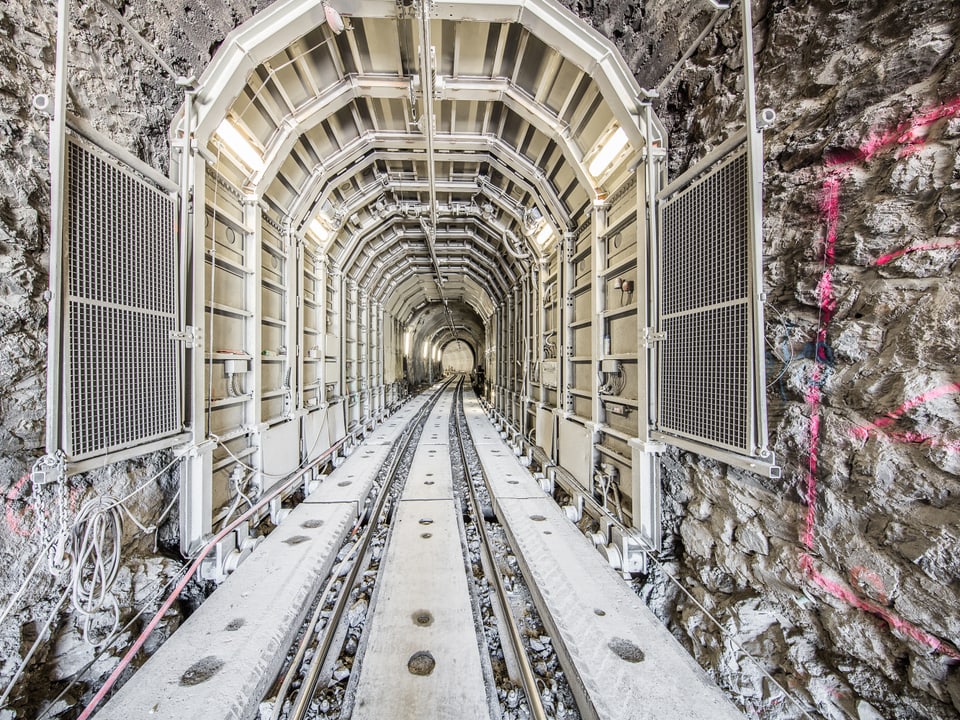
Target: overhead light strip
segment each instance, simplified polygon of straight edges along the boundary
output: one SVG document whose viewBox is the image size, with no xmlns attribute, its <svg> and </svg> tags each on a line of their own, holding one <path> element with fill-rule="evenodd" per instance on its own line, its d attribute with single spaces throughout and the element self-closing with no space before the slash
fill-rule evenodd
<svg viewBox="0 0 960 720">
<path fill-rule="evenodd" d="M 214 133 L 223 143 L 228 151 L 248 169 L 253 173 L 261 172 L 265 166 L 262 155 L 240 129 L 229 118 L 225 118 Z"/>
</svg>

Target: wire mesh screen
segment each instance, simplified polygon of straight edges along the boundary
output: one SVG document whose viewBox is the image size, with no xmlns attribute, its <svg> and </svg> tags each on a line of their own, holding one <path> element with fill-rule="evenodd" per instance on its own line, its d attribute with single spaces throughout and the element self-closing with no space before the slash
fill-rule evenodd
<svg viewBox="0 0 960 720">
<path fill-rule="evenodd" d="M 660 202 L 661 315 L 660 330 L 666 334 L 660 348 L 660 362 L 658 430 L 748 454 L 752 453 L 751 295 L 749 257 L 750 232 L 747 153 L 743 145 L 714 168 Z"/>
<path fill-rule="evenodd" d="M 179 432 L 181 425 L 178 347 L 169 334 L 177 328 L 178 265 L 177 200 L 119 164 L 71 137 L 68 143 L 64 237 L 67 302 L 65 392 L 67 452 L 71 459 L 87 458 Z"/>
</svg>

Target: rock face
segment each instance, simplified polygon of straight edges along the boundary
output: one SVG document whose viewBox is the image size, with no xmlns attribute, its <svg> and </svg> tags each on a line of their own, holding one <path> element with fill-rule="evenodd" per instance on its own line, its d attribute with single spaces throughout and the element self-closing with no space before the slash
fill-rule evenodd
<svg viewBox="0 0 960 720">
<path fill-rule="evenodd" d="M 775 108 L 779 118 L 766 135 L 765 241 L 770 439 L 785 473 L 782 480 L 758 479 L 695 456 L 678 453 L 665 461 L 668 564 L 704 608 L 720 621 L 722 630 L 656 569 L 642 591 L 699 661 L 739 698 L 741 707 L 759 718 L 800 717 L 802 711 L 773 684 L 767 672 L 812 714 L 831 718 L 960 718 L 958 555 L 960 548 L 960 417 L 958 362 L 960 226 L 956 209 L 960 200 L 960 15 L 954 2 L 753 2 L 759 105 Z M 737 126 L 741 36 L 737 3 L 731 18 L 721 20 L 666 89 L 657 108 L 670 129 L 671 172 L 678 173 Z M 707 3 L 567 3 L 618 44 L 643 86 L 654 86 L 709 19 Z"/>
<path fill-rule="evenodd" d="M 36 93 L 52 93 L 56 30 L 56 3 L 14 2 L 0 6 L 0 327 L 0 481 L 4 505 L 0 531 L 0 608 L 22 585 L 57 524 L 58 511 L 46 520 L 46 536 L 33 507 L 68 508 L 70 517 L 88 499 L 110 495 L 122 497 L 159 472 L 171 459 L 163 455 L 116 465 L 73 479 L 61 488 L 35 488 L 28 477 L 33 463 L 44 452 L 46 345 L 49 225 L 48 118 L 31 106 Z M 167 167 L 169 123 L 181 100 L 172 80 L 158 71 L 158 64 L 124 34 L 97 2 L 72 2 L 69 108 L 106 135 L 161 171 Z M 0 687 L 6 688 L 48 617 L 52 625 L 26 673 L 0 711 L 0 718 L 35 717 L 65 686 L 74 672 L 93 662 L 83 681 L 55 704 L 54 713 L 82 701 L 116 664 L 110 655 L 134 637 L 126 630 L 115 647 L 97 661 L 97 650 L 82 639 L 82 621 L 67 602 L 56 612 L 67 578 L 49 574 L 43 561 L 11 613 L 0 625 Z M 142 532 L 126 517 L 123 562 L 114 589 L 124 623 L 140 608 L 152 614 L 157 595 L 182 564 L 163 555 L 163 547 L 176 548 L 176 509 L 161 523 L 159 517 L 177 492 L 177 477 L 166 470 L 126 505 L 146 528 L 161 525 L 157 532 Z M 204 67 L 226 33 L 258 9 L 257 2 L 158 2 L 135 2 L 125 9 L 125 18 L 157 46 L 165 60 L 186 76 Z M 110 612 L 94 618 L 94 633 L 111 629 Z M 158 636 L 169 633 L 179 620 L 176 612 L 165 620 Z"/>
<path fill-rule="evenodd" d="M 960 418 L 958 361 L 960 224 L 960 18 L 954 0 L 761 0 L 753 3 L 759 103 L 779 113 L 766 137 L 765 238 L 770 439 L 785 472 L 780 480 L 759 479 L 691 454 L 665 457 L 666 552 L 641 591 L 676 635 L 752 716 L 767 718 L 819 717 L 830 718 L 950 718 L 960 716 L 956 643 L 960 641 Z M 0 523 L 1 595 L 20 585 L 39 549 L 32 525 L 30 483 L 20 480 L 43 449 L 47 219 L 46 118 L 31 109 L 32 96 L 51 89 L 55 19 L 51 4 L 16 2 L 0 8 L 0 326 L 0 456 L 7 522 Z M 167 132 L 180 96 L 152 59 L 122 36 L 97 4 L 80 0 L 75 6 L 72 108 L 103 131 L 161 169 L 167 161 Z M 737 3 L 666 86 L 655 108 L 670 128 L 671 173 L 682 171 L 740 125 L 741 57 Z M 655 87 L 706 25 L 713 11 L 706 1 L 564 2 L 618 45 L 642 86 Z M 180 73 L 201 72 L 226 33 L 258 9 L 257 2 L 148 0 L 122 5 L 125 16 Z M 33 582 L 22 609 L 0 629 L 0 680 L 5 686 L 63 588 L 56 581 Z M 66 613 L 54 623 L 55 641 L 32 669 L 37 681 L 62 677 L 90 658 L 77 656 L 76 619 Z M 78 499 L 105 488 L 122 493 L 162 468 L 159 457 L 72 481 Z M 166 577 L 172 569 L 144 543 L 128 538 L 134 546 L 122 601 L 131 606 L 143 601 L 140 577 Z M 146 523 L 165 506 L 174 480 L 164 476 L 140 506 Z M 16 692 L 13 706 L 24 716 L 35 715 L 29 692 Z M 665 577 L 677 575 L 695 602 Z"/>
</svg>

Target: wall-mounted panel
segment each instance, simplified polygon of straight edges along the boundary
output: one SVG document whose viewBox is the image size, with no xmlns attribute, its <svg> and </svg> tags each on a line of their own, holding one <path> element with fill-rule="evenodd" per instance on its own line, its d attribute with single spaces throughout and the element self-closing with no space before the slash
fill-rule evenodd
<svg viewBox="0 0 960 720">
<path fill-rule="evenodd" d="M 72 134 L 67 144 L 64 229 L 66 318 L 63 395 L 65 452 L 70 460 L 89 458 L 176 434 L 182 429 L 180 346 L 170 334 L 180 329 L 178 301 L 179 281 L 178 199 Z"/>
</svg>

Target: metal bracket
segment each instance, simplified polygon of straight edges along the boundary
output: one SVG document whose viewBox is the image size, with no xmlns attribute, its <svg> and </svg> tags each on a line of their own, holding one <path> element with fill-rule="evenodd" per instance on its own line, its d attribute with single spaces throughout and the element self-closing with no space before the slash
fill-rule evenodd
<svg viewBox="0 0 960 720">
<path fill-rule="evenodd" d="M 665 341 L 667 338 L 666 332 L 659 332 L 655 331 L 651 328 L 644 328 L 643 335 L 643 342 L 645 346 L 650 347 L 655 343 Z"/>
<path fill-rule="evenodd" d="M 185 343 L 187 348 L 192 348 L 202 346 L 202 329 L 195 326 L 186 326 L 182 331 L 172 330 L 169 333 L 169 339 L 175 341 Z"/>
</svg>

